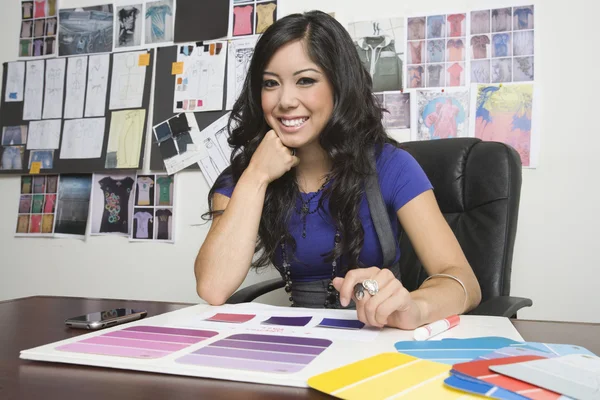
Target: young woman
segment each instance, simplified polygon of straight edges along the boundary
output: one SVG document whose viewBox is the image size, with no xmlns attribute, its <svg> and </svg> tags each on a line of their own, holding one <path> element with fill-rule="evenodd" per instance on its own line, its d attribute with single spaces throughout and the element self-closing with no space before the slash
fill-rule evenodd
<svg viewBox="0 0 600 400">
<path fill-rule="evenodd" d="M 234 148 L 231 166 L 222 174 L 209 193 L 211 227 L 197 257 L 195 269 L 198 295 L 210 304 L 221 305 L 240 287 L 250 268 L 274 265 L 282 274 L 293 305 L 303 307 L 356 307 L 358 319 L 371 326 L 390 326 L 409 329 L 474 308 L 481 298 L 479 285 L 457 241 L 438 208 L 430 182 L 414 158 L 388 137 L 381 123 L 382 110 L 373 95 L 371 77 L 362 64 L 349 34 L 335 19 L 319 10 L 282 18 L 265 31 L 257 43 L 243 90 L 232 111 L 230 144 Z M 417 290 L 410 294 L 388 268 L 382 268 L 383 256 L 365 197 L 365 178 L 370 173 L 369 150 L 375 148 L 376 166 L 381 190 L 395 235 L 402 224 L 430 278 Z M 397 247 L 396 260 L 401 256 Z"/>
</svg>

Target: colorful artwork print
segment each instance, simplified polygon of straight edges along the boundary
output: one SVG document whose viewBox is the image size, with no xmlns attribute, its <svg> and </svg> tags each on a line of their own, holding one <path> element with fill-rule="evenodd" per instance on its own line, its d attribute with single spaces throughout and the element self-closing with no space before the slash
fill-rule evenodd
<svg viewBox="0 0 600 400">
<path fill-rule="evenodd" d="M 520 156 L 523 166 L 530 166 L 531 162 L 533 90 L 533 84 L 516 84 L 498 86 L 478 85 L 475 118 L 475 137 L 489 141 L 498 141 L 509 145 L 516 149 Z"/>
<path fill-rule="evenodd" d="M 324 339 L 284 336 L 247 334 L 235 334 L 201 348 L 176 360 L 179 363 L 201 366 L 274 373 L 295 373 L 300 371 L 331 345 L 332 341 Z"/>
<path fill-rule="evenodd" d="M 463 137 L 468 135 L 469 105 L 470 96 L 468 88 L 454 91 L 417 91 L 418 115 L 416 140 L 424 140 Z"/>
</svg>

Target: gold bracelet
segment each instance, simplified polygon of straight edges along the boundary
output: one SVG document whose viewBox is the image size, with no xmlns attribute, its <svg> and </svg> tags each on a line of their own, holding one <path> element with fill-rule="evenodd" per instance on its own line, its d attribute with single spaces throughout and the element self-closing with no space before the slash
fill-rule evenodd
<svg viewBox="0 0 600 400">
<path fill-rule="evenodd" d="M 458 278 L 452 275 L 448 274 L 435 274 L 426 278 L 423 282 L 424 283 L 433 278 L 439 277 L 443 277 L 452 279 L 459 283 L 463 290 L 465 294 L 465 300 L 463 306 L 463 310 L 461 314 L 465 312 L 466 310 L 467 303 L 468 299 L 468 293 L 466 287 L 462 281 Z"/>
</svg>

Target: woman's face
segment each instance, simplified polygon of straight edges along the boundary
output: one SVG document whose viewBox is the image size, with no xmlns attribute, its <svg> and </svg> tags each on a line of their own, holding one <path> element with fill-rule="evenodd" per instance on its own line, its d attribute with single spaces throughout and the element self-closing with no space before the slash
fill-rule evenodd
<svg viewBox="0 0 600 400">
<path fill-rule="evenodd" d="M 262 108 L 266 121 L 287 147 L 299 149 L 318 142 L 318 137 L 331 116 L 333 108 L 333 89 L 325 74 L 309 57 L 302 41 L 295 41 L 283 46 L 276 52 L 267 65 L 263 73 L 263 85 L 261 93 Z"/>
</svg>

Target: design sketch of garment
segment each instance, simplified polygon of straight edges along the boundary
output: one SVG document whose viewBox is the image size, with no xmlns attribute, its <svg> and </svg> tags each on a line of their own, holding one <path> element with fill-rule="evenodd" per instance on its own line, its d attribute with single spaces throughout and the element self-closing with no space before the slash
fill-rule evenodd
<svg viewBox="0 0 600 400">
<path fill-rule="evenodd" d="M 482 11 L 475 11 L 471 12 L 471 34 L 475 34 L 490 33 L 490 14 L 489 10 L 484 10 Z"/>
<path fill-rule="evenodd" d="M 425 38 L 425 17 L 417 17 L 413 18 L 408 18 L 408 40 L 421 40 Z"/>
<path fill-rule="evenodd" d="M 472 37 L 470 42 L 472 47 L 473 57 L 474 59 L 478 59 L 487 58 L 487 45 L 490 44 L 490 38 L 486 35 L 481 35 Z"/>
<path fill-rule="evenodd" d="M 452 98 L 447 98 L 445 103 L 436 103 L 436 111 L 427 115 L 424 122 L 426 126 L 432 128 L 432 138 L 452 138 L 457 136 L 457 123 L 456 118 L 460 111 L 459 107 L 453 104 Z"/>
<path fill-rule="evenodd" d="M 42 56 L 43 54 L 44 40 L 42 39 L 35 39 L 33 42 L 33 55 L 37 57 L 38 56 Z"/>
<path fill-rule="evenodd" d="M 492 36 L 493 46 L 493 57 L 505 57 L 510 56 L 510 34 L 496 34 Z"/>
<path fill-rule="evenodd" d="M 427 42 L 427 63 L 444 62 L 445 45 L 444 40 L 431 40 Z"/>
<path fill-rule="evenodd" d="M 56 34 L 56 23 L 57 23 L 56 19 L 47 19 L 46 22 L 46 34 L 47 36 L 51 36 Z"/>
<path fill-rule="evenodd" d="M 171 185 L 173 181 L 170 176 L 162 176 L 157 178 L 157 183 L 159 187 L 159 198 L 158 205 L 171 205 Z"/>
<path fill-rule="evenodd" d="M 510 58 L 506 59 L 492 59 L 492 82 L 496 83 L 507 82 L 512 81 L 512 72 L 511 61 L 513 61 Z"/>
<path fill-rule="evenodd" d="M 462 30 L 462 22 L 466 19 L 465 14 L 452 14 L 447 17 L 447 19 L 450 24 L 450 32 L 448 36 L 455 37 L 465 36 Z"/>
<path fill-rule="evenodd" d="M 117 167 L 121 168 L 139 164 L 139 147 L 141 144 L 139 140 L 138 133 L 140 130 L 138 124 L 140 122 L 138 118 L 137 112 L 134 112 L 126 114 L 124 124 L 120 127 L 119 140 L 119 145 L 117 153 Z"/>
<path fill-rule="evenodd" d="M 427 71 L 428 75 L 427 86 L 430 87 L 440 87 L 444 86 L 444 81 L 442 71 L 444 66 L 440 64 L 435 65 L 427 65 Z"/>
<path fill-rule="evenodd" d="M 104 194 L 104 209 L 101 223 L 100 232 L 105 233 L 128 233 L 128 216 L 129 198 L 134 182 L 133 178 L 128 177 L 121 180 L 116 180 L 110 177 L 106 177 L 99 181 L 100 188 Z"/>
<path fill-rule="evenodd" d="M 46 0 L 33 0 L 35 1 L 34 12 L 34 18 L 43 18 L 46 16 L 45 11 L 46 4 Z"/>
<path fill-rule="evenodd" d="M 511 30 L 511 8 L 503 8 L 501 9 L 496 9 L 492 10 L 492 31 L 495 32 L 507 31 Z"/>
<path fill-rule="evenodd" d="M 534 55 L 534 31 L 527 31 L 525 32 L 513 32 L 513 55 L 515 56 Z"/>
<path fill-rule="evenodd" d="M 246 6 L 236 6 L 233 11 L 234 15 L 234 19 L 233 36 L 248 35 L 252 34 L 252 20 L 254 8 L 251 4 Z"/>
<path fill-rule="evenodd" d="M 533 22 L 529 23 L 529 15 L 533 15 L 533 11 L 532 7 L 519 7 L 514 9 L 513 13 L 516 18 L 517 16 L 515 30 L 520 29 L 518 30 L 525 29 L 533 29 Z"/>
<path fill-rule="evenodd" d="M 237 96 L 241 91 L 242 87 L 247 75 L 247 71 L 248 71 L 253 54 L 254 50 L 253 48 L 245 48 L 243 49 L 236 49 L 236 69 L 235 67 L 236 75 L 236 80 Z"/>
<path fill-rule="evenodd" d="M 170 228 L 169 223 L 173 213 L 169 210 L 163 209 L 165 210 L 160 210 L 156 211 L 156 217 L 158 220 L 158 228 L 157 239 L 162 240 L 170 240 L 170 233 L 169 235 Z"/>
<path fill-rule="evenodd" d="M 138 199 L 138 205 L 142 206 L 151 205 L 150 190 L 154 183 L 153 179 L 148 177 L 142 177 L 137 179 Z"/>
<path fill-rule="evenodd" d="M 120 46 L 127 46 L 134 45 L 134 36 L 136 29 L 136 21 L 137 17 L 140 12 L 139 8 L 133 7 L 124 7 L 119 10 L 118 14 L 119 26 L 119 38 L 118 36 Z"/>
<path fill-rule="evenodd" d="M 431 16 L 427 17 L 427 27 L 428 33 L 427 38 L 439 38 L 443 36 L 443 30 L 445 22 L 444 20 L 444 16 L 440 15 L 435 16 Z"/>
<path fill-rule="evenodd" d="M 490 83 L 490 60 L 484 60 L 482 61 L 473 61 L 471 64 L 471 81 L 478 83 Z"/>
<path fill-rule="evenodd" d="M 145 211 L 141 212 L 136 212 L 134 215 L 134 219 L 136 222 L 136 233 L 135 237 L 139 239 L 145 239 L 149 238 L 149 222 L 152 222 L 153 218 L 152 214 Z"/>
<path fill-rule="evenodd" d="M 534 57 L 519 57 L 514 59 L 513 81 L 532 81 L 534 78 Z"/>
<path fill-rule="evenodd" d="M 382 36 L 370 36 L 358 39 L 355 43 L 360 58 L 363 64 L 371 74 L 373 82 L 373 92 L 402 90 L 402 62 L 396 53 L 395 42 L 391 37 L 384 35 Z"/>
<path fill-rule="evenodd" d="M 146 18 L 151 18 L 151 36 L 152 42 L 158 42 L 168 40 L 170 40 L 170 35 L 166 36 L 166 19 L 167 15 L 172 16 L 172 10 L 170 5 L 164 4 L 153 6 L 149 7 L 146 11 Z"/>
<path fill-rule="evenodd" d="M 28 19 L 32 18 L 33 4 L 34 3 L 22 3 L 23 17 L 23 19 Z"/>
<path fill-rule="evenodd" d="M 31 21 L 24 21 L 22 22 L 21 33 L 21 38 L 31 38 L 32 36 L 32 30 L 33 22 Z"/>
<path fill-rule="evenodd" d="M 448 53 L 448 61 L 460 61 L 464 60 L 463 52 L 464 44 L 462 39 L 451 39 L 447 41 Z"/>
<path fill-rule="evenodd" d="M 257 20 L 256 33 L 262 33 L 270 26 L 274 23 L 274 19 L 276 7 L 277 7 L 276 3 L 266 3 L 264 4 L 257 4 L 256 9 L 257 16 Z"/>
<path fill-rule="evenodd" d="M 463 70 L 463 68 L 457 63 L 453 63 L 447 70 L 449 74 L 449 86 L 460 86 L 461 84 L 461 74 Z"/>
<path fill-rule="evenodd" d="M 424 70 L 422 66 L 409 66 L 408 68 L 409 86 L 411 88 L 417 88 L 422 87 L 422 75 L 424 71 Z"/>
<path fill-rule="evenodd" d="M 409 42 L 410 58 L 410 64 L 420 64 L 423 62 L 422 57 L 423 44 L 422 40 L 417 42 Z"/>
</svg>

